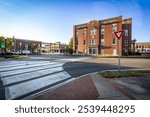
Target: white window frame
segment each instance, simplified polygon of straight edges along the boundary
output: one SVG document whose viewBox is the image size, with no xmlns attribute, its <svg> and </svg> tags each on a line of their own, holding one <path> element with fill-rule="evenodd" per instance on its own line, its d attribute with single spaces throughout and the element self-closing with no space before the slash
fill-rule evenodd
<svg viewBox="0 0 150 117">
<path fill-rule="evenodd" d="M 90 41 L 90 45 L 92 45 L 92 38 Z"/>
<path fill-rule="evenodd" d="M 105 40 L 103 39 L 101 39 L 101 45 L 105 45 Z"/>
<path fill-rule="evenodd" d="M 76 37 L 78 37 L 79 32 L 77 30 L 76 33 Z"/>
<path fill-rule="evenodd" d="M 91 39 L 90 41 L 90 45 L 95 45 L 96 43 L 96 39 Z"/>
<path fill-rule="evenodd" d="M 83 29 L 83 35 L 86 36 L 86 29 Z"/>
<path fill-rule="evenodd" d="M 125 32 L 125 36 L 128 36 L 128 29 L 126 29 Z"/>
<path fill-rule="evenodd" d="M 19 42 L 19 47 L 22 47 L 22 42 Z"/>
<path fill-rule="evenodd" d="M 94 44 L 93 42 L 94 46 L 96 43 L 96 39 L 92 39 L 94 40 Z"/>
<path fill-rule="evenodd" d="M 101 27 L 101 34 L 104 34 L 105 32 L 105 26 L 103 24 Z"/>
<path fill-rule="evenodd" d="M 101 49 L 101 55 L 104 55 L 104 49 Z"/>
<path fill-rule="evenodd" d="M 92 35 L 96 35 L 96 28 L 93 27 L 90 31 L 91 36 Z"/>
<path fill-rule="evenodd" d="M 116 32 L 117 30 L 117 24 L 113 24 L 112 27 L 112 32 Z"/>
</svg>

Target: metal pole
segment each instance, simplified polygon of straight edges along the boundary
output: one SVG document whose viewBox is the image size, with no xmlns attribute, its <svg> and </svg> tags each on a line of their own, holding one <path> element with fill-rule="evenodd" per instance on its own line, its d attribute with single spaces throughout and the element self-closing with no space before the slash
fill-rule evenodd
<svg viewBox="0 0 150 117">
<path fill-rule="evenodd" d="M 28 43 L 26 41 L 26 65 L 28 65 L 28 59 L 27 61 L 28 55 L 27 51 L 28 49 Z"/>
<path fill-rule="evenodd" d="M 118 65 L 119 69 L 119 73 L 120 71 L 120 38 L 118 44 L 118 49 L 119 53 L 118 51 L 119 56 L 118 60 L 119 58 L 119 67 Z"/>
</svg>

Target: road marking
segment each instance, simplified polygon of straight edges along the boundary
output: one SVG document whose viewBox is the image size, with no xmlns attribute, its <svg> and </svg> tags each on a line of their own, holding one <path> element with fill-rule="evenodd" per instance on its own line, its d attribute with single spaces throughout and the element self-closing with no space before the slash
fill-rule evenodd
<svg viewBox="0 0 150 117">
<path fill-rule="evenodd" d="M 32 68 L 24 69 L 20 69 L 12 71 L 9 71 L 1 72 L 1 76 L 4 77 L 15 75 L 20 74 L 26 73 L 34 71 L 37 71 L 50 68 L 59 67 L 63 65 L 63 63 L 54 63 L 56 64 L 48 65 L 40 66 Z"/>
<path fill-rule="evenodd" d="M 0 72 L 6 71 L 10 71 L 20 69 L 26 69 L 40 66 L 44 65 L 42 66 L 53 64 L 51 63 L 47 63 L 45 64 L 42 63 L 38 64 L 26 65 L 18 66 L 6 68 L 2 68 L 1 67 Z"/>
<path fill-rule="evenodd" d="M 45 61 L 41 62 L 43 61 L 38 62 L 32 61 L 29 62 L 29 65 L 24 65 L 25 61 L 11 61 L 13 62 L 8 62 L 8 65 L 7 62 L 1 62 L 0 65 L 2 64 L 2 66 L 0 66 L 0 71 L 1 79 L 3 83 L 2 89 L 3 88 L 5 88 L 5 99 L 16 99 L 22 97 L 24 98 L 27 96 L 33 95 L 39 91 L 46 90 L 44 89 L 49 88 L 52 86 L 70 79 L 71 77 L 68 73 L 63 70 L 62 65 L 67 62 L 61 61 L 52 61 L 54 62 Z M 23 97 L 24 95 L 25 97 Z M 18 65 L 20 66 L 17 66 Z"/>
<path fill-rule="evenodd" d="M 56 68 L 50 68 L 43 70 L 38 71 L 34 71 L 30 73 L 25 73 L 17 75 L 7 77 L 3 78 L 2 79 L 4 87 L 5 85 L 9 85 L 14 83 L 23 82 L 29 80 L 30 80 L 44 76 L 49 75 L 53 73 L 59 72 L 64 70 L 63 69 L 62 67 L 58 67 Z"/>
<path fill-rule="evenodd" d="M 71 77 L 68 73 L 64 72 L 59 72 L 61 73 L 57 73 L 49 76 L 42 77 L 38 79 L 33 80 L 18 84 L 12 86 L 8 86 L 6 89 L 6 95 L 5 93 L 6 99 L 14 99 L 21 96 L 37 90 L 43 88 L 47 86 L 55 83 L 61 81 L 59 80 L 69 79 Z"/>
</svg>

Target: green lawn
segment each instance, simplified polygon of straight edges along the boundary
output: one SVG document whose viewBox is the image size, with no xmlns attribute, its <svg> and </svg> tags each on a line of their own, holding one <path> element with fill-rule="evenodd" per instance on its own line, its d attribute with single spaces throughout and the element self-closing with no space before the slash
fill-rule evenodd
<svg viewBox="0 0 150 117">
<path fill-rule="evenodd" d="M 147 75 L 150 75 L 150 70 L 133 70 L 129 71 L 119 71 L 121 72 L 117 71 L 107 71 L 100 73 L 103 77 L 108 78 L 114 78 L 127 77 L 135 77 Z"/>
<path fill-rule="evenodd" d="M 28 58 L 28 56 L 22 55 L 12 55 L 12 58 L 20 59 L 21 58 Z"/>
</svg>

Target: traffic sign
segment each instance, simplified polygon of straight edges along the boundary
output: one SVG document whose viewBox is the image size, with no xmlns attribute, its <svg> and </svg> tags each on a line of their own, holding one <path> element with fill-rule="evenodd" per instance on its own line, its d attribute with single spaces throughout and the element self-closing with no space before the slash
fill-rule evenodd
<svg viewBox="0 0 150 117">
<path fill-rule="evenodd" d="M 5 48 L 6 46 L 6 45 L 5 41 L 2 41 L 1 44 L 1 48 Z"/>
<path fill-rule="evenodd" d="M 118 58 L 119 56 L 118 60 L 119 58 L 118 62 L 119 63 L 118 68 L 120 73 L 120 38 L 122 37 L 123 33 L 123 31 L 116 31 L 118 32 L 114 32 L 118 40 L 118 52 L 119 55 Z"/>
<path fill-rule="evenodd" d="M 120 40 L 121 36 L 122 38 L 123 32 L 124 31 L 116 31 L 118 32 L 114 32 L 118 40 Z"/>
</svg>

